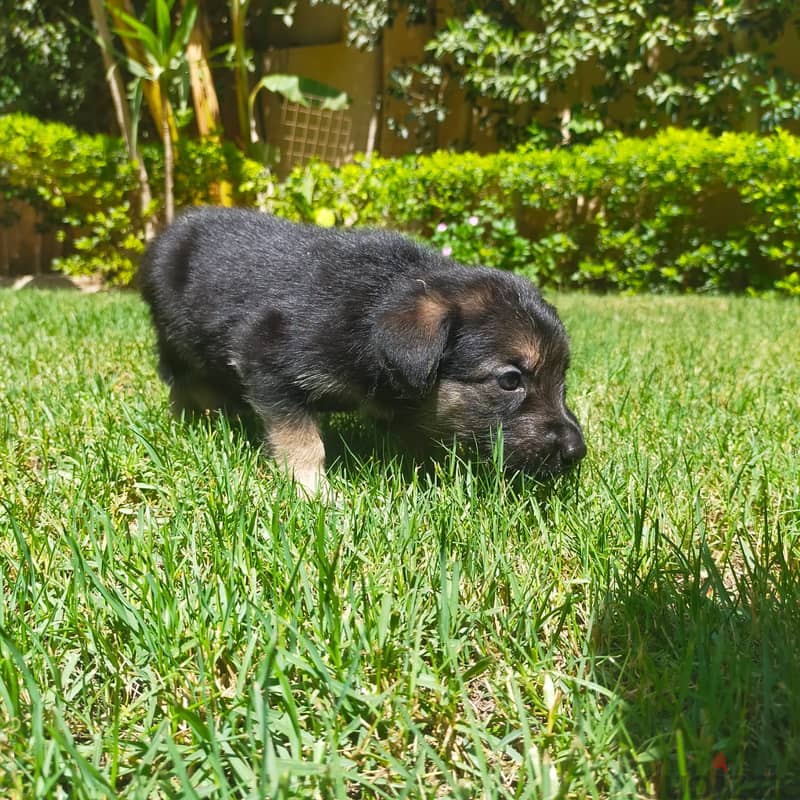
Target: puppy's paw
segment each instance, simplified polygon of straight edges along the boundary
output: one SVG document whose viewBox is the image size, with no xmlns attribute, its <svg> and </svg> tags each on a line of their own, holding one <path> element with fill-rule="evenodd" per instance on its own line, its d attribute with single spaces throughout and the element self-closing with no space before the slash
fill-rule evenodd
<svg viewBox="0 0 800 800">
<path fill-rule="evenodd" d="M 328 505 L 342 508 L 343 500 L 341 495 L 332 488 L 323 469 L 293 469 L 292 475 L 298 496 L 302 499 L 317 499 Z"/>
</svg>

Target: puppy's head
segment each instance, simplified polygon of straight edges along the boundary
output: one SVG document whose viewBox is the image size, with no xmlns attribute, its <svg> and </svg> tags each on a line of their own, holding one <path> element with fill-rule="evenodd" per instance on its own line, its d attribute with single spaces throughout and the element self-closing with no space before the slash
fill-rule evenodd
<svg viewBox="0 0 800 800">
<path fill-rule="evenodd" d="M 502 430 L 505 465 L 512 470 L 524 470 L 543 477 L 564 472 L 583 458 L 586 449 L 580 425 L 566 404 L 565 376 L 570 359 L 567 336 L 557 313 L 528 281 L 508 273 L 478 268 L 455 268 L 409 287 L 378 320 L 378 348 L 382 362 L 403 397 L 419 401 L 418 426 L 437 439 L 476 443 L 484 455 L 491 455 L 498 432 Z"/>
</svg>

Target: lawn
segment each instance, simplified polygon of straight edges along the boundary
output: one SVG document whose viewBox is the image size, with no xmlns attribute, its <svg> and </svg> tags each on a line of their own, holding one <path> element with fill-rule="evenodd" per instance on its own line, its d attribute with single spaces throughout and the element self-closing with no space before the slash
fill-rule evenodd
<svg viewBox="0 0 800 800">
<path fill-rule="evenodd" d="M 11 798 L 187 797 L 454 798 L 799 797 L 800 776 L 800 305 L 769 299 L 556 297 L 573 341 L 570 403 L 584 425 L 590 452 L 579 473 L 549 487 L 508 482 L 492 468 L 445 458 L 433 468 L 401 460 L 380 432 L 344 417 L 333 420 L 326 431 L 339 506 L 298 500 L 286 479 L 262 461 L 246 433 L 218 418 L 185 424 L 169 418 L 165 388 L 156 379 L 152 337 L 144 307 L 134 294 L 0 292 L 0 796 Z"/>
</svg>

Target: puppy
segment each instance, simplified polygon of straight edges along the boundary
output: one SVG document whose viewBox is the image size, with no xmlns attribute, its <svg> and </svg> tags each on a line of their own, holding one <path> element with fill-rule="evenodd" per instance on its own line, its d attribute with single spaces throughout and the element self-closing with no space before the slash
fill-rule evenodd
<svg viewBox="0 0 800 800">
<path fill-rule="evenodd" d="M 175 414 L 221 409 L 234 412 L 250 407 L 264 423 L 265 448 L 311 494 L 324 484 L 324 452 L 317 421 L 319 412 L 360 409 L 438 440 L 474 443 L 488 456 L 501 429 L 505 462 L 509 470 L 527 470 L 545 478 L 575 465 L 586 453 L 581 427 L 565 402 L 565 375 L 569 360 L 568 338 L 556 312 L 526 279 L 494 269 L 462 266 L 399 234 L 378 230 L 339 230 L 296 224 L 258 212 L 208 207 L 187 211 L 150 244 L 143 260 L 139 281 L 157 333 L 161 377 L 168 385 Z"/>
</svg>

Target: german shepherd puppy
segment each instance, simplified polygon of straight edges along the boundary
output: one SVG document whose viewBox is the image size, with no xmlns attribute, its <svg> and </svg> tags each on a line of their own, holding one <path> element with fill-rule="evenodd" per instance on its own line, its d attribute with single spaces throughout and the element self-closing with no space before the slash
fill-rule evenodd
<svg viewBox="0 0 800 800">
<path fill-rule="evenodd" d="M 386 231 L 329 229 L 294 223 L 254 211 L 208 207 L 187 211 L 149 245 L 141 267 L 140 284 L 157 332 L 161 377 L 168 384 L 174 413 L 252 409 L 263 422 L 266 451 L 312 494 L 324 484 L 325 455 L 317 420 L 319 412 L 358 409 L 418 431 L 435 440 L 473 442 L 488 455 L 501 429 L 506 467 L 547 476 L 563 472 L 583 458 L 586 450 L 580 426 L 565 402 L 565 375 L 569 361 L 568 338 L 556 312 L 527 279 L 495 269 L 463 266 L 401 235 Z"/>
</svg>

